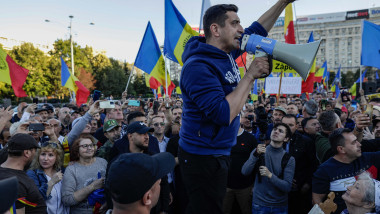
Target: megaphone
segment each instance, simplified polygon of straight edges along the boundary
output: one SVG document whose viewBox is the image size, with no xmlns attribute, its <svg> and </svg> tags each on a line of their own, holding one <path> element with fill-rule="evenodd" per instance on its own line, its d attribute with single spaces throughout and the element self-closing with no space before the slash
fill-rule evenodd
<svg viewBox="0 0 380 214">
<path fill-rule="evenodd" d="M 320 45 L 321 40 L 304 44 L 288 44 L 276 41 L 276 40 L 264 37 L 257 35 L 253 34 L 251 35 L 244 35 L 242 39 L 241 48 L 242 52 L 246 51 L 251 54 L 255 54 L 255 57 L 273 56 L 273 59 L 283 62 L 290 66 L 305 80 L 306 80 Z M 263 78 L 270 74 L 264 75 Z"/>
</svg>

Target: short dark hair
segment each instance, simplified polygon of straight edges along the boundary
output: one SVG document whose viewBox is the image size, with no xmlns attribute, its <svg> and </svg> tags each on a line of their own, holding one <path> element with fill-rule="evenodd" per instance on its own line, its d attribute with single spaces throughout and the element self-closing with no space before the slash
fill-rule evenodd
<svg viewBox="0 0 380 214">
<path fill-rule="evenodd" d="M 335 127 L 335 126 L 338 121 L 337 121 L 339 118 L 334 111 L 330 110 L 331 111 L 326 111 L 321 113 L 319 116 L 318 120 L 321 125 L 323 131 L 333 131 Z"/>
<path fill-rule="evenodd" d="M 136 118 L 139 117 L 145 117 L 145 114 L 140 111 L 133 111 L 135 112 L 131 112 L 127 117 L 127 123 L 130 124 L 130 120 L 131 121 Z"/>
<path fill-rule="evenodd" d="M 291 135 L 291 131 L 288 125 L 284 123 L 280 122 L 282 123 L 277 123 L 273 126 L 273 130 L 274 129 L 280 126 L 284 126 L 286 130 L 286 138 L 290 139 Z"/>
<path fill-rule="evenodd" d="M 329 140 L 331 147 L 332 152 L 336 155 L 337 153 L 338 155 L 337 147 L 340 146 L 345 146 L 345 139 L 343 135 L 345 133 L 351 133 L 351 130 L 346 128 L 338 128 L 331 133 L 329 137 Z"/>
<path fill-rule="evenodd" d="M 295 122 L 296 123 L 297 123 L 297 119 L 296 115 L 292 114 L 287 114 L 285 115 L 284 115 L 282 119 L 287 118 L 293 118 Z"/>
<path fill-rule="evenodd" d="M 206 40 L 210 38 L 211 37 L 211 33 L 210 28 L 211 24 L 215 23 L 223 27 L 225 26 L 225 22 L 228 18 L 227 14 L 225 14 L 229 11 L 238 12 L 238 8 L 236 5 L 232 4 L 219 4 L 211 7 L 206 11 L 203 17 L 203 20 L 204 32 Z"/>
<path fill-rule="evenodd" d="M 301 125 L 302 125 L 302 129 L 304 130 L 309 120 L 316 119 L 311 117 L 310 117 L 308 118 L 304 118 L 306 119 L 302 120 Z"/>
<path fill-rule="evenodd" d="M 376 97 L 377 98 L 373 98 L 368 102 L 371 102 L 380 103 L 380 98 Z"/>
</svg>

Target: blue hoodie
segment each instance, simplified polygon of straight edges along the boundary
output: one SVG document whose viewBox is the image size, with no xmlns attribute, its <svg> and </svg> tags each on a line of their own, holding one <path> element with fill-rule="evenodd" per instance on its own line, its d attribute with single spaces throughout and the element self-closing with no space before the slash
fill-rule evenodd
<svg viewBox="0 0 380 214">
<path fill-rule="evenodd" d="M 180 82 L 180 86 L 183 98 L 183 107 L 182 124 L 179 143 L 180 147 L 188 153 L 202 155 L 230 155 L 231 147 L 236 144 L 237 134 L 240 122 L 238 116 L 230 123 L 230 107 L 225 97 L 236 88 L 240 80 L 240 74 L 235 60 L 241 53 L 237 50 L 228 54 L 225 52 L 211 45 L 207 44 L 204 37 L 192 37 L 187 43 L 182 58 L 184 64 L 182 70 Z M 257 34 L 263 36 L 267 36 L 267 32 L 258 22 L 254 22 L 250 27 L 245 29 L 245 34 Z"/>
</svg>

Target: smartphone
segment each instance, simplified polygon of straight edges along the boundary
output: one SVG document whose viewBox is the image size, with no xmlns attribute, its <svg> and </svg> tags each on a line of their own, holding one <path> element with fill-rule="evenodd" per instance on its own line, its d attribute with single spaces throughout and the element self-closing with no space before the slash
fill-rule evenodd
<svg viewBox="0 0 380 214">
<path fill-rule="evenodd" d="M 33 123 L 29 124 L 29 131 L 44 131 L 45 129 L 45 128 L 44 124 L 40 123 Z"/>
<path fill-rule="evenodd" d="M 103 101 L 99 102 L 99 107 L 105 109 L 110 109 L 115 108 L 115 102 L 113 101 Z"/>
<path fill-rule="evenodd" d="M 128 105 L 129 106 L 134 106 L 139 107 L 140 105 L 140 101 L 136 100 L 129 100 Z"/>
<path fill-rule="evenodd" d="M 275 104 L 276 102 L 276 98 L 272 97 L 270 97 L 270 102 L 271 106 Z"/>
<path fill-rule="evenodd" d="M 93 96 L 93 100 L 94 102 L 98 100 L 99 100 L 99 99 L 101 96 L 101 91 L 97 90 L 94 90 Z"/>
</svg>

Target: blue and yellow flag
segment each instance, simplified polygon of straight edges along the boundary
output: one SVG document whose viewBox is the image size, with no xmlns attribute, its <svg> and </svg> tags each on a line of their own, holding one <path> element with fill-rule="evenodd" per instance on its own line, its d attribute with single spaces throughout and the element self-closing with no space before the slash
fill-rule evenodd
<svg viewBox="0 0 380 214">
<path fill-rule="evenodd" d="M 360 76 L 350 89 L 349 91 L 353 96 L 357 96 L 356 91 L 358 90 L 356 90 L 358 82 L 360 85 Z M 366 72 L 367 70 L 365 70 L 362 74 L 361 80 L 363 83 L 365 78 Z"/>
<path fill-rule="evenodd" d="M 258 100 L 258 96 L 257 81 L 258 81 L 256 78 L 254 85 L 254 86 L 251 93 L 251 98 L 253 101 Z"/>
<path fill-rule="evenodd" d="M 160 84 L 164 86 L 166 85 L 165 76 L 165 63 L 158 44 L 155 34 L 149 21 L 146 30 L 137 55 L 135 61 L 135 66 L 143 71 L 156 79 Z M 169 86 L 171 83 L 169 75 L 167 73 L 167 80 Z"/>
<path fill-rule="evenodd" d="M 164 52 L 165 56 L 171 60 L 180 64 L 183 65 L 182 58 L 183 51 L 186 44 L 189 39 L 194 36 L 198 36 L 199 34 L 198 32 L 194 31 L 186 21 L 181 14 L 177 9 L 171 0 L 165 0 L 165 31 Z"/>
</svg>

